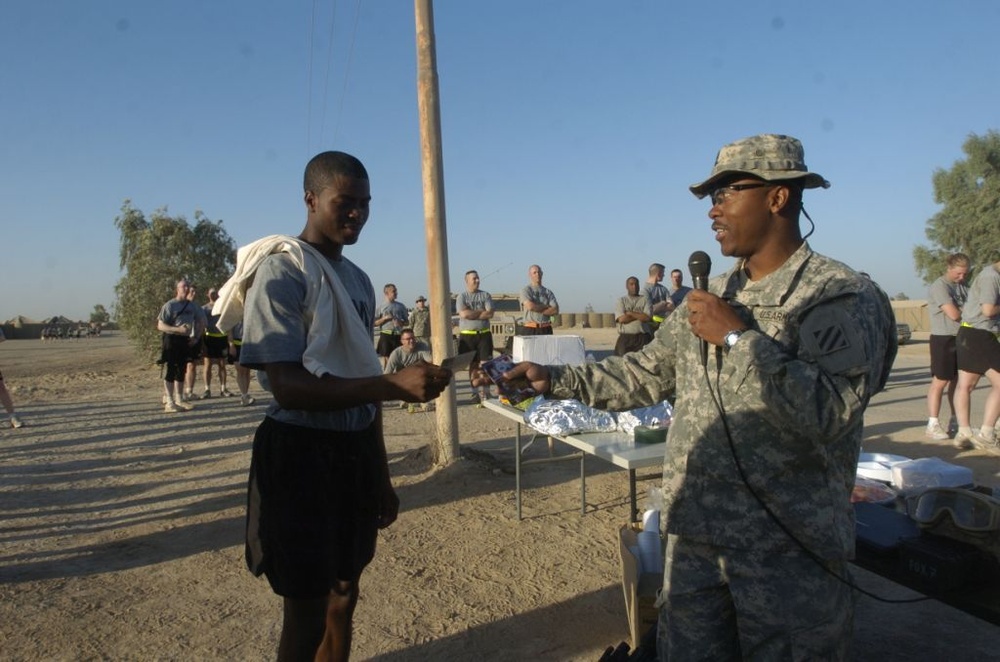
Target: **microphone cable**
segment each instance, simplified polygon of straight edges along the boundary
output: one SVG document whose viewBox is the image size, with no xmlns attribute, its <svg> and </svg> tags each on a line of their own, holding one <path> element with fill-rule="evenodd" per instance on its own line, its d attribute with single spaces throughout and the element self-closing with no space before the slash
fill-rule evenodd
<svg viewBox="0 0 1000 662">
<path fill-rule="evenodd" d="M 827 573 L 853 590 L 881 602 L 895 604 L 915 603 L 930 600 L 931 596 L 926 595 L 916 598 L 904 598 L 896 599 L 883 597 L 860 587 L 848 577 L 843 576 L 829 567 L 821 557 L 810 549 L 800 540 L 793 533 L 780 519 L 763 498 L 752 486 L 740 461 L 737 453 L 722 401 L 722 393 L 720 380 L 722 347 L 716 347 L 716 389 L 712 388 L 711 380 L 707 366 L 703 366 L 705 380 L 720 418 L 734 462 L 741 480 L 750 493 L 770 518 L 804 553 Z"/>
</svg>

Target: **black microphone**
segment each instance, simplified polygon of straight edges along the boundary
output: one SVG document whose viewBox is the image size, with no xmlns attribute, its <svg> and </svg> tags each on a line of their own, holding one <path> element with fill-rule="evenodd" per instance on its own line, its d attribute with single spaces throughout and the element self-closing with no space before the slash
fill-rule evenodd
<svg viewBox="0 0 1000 662">
<path fill-rule="evenodd" d="M 707 253 L 703 251 L 696 251 L 691 254 L 688 262 L 689 272 L 692 278 L 693 288 L 700 290 L 707 291 L 708 287 L 708 279 L 711 267 L 711 260 Z M 703 367 L 707 367 L 708 343 L 705 339 L 701 339 L 701 362 Z"/>
</svg>

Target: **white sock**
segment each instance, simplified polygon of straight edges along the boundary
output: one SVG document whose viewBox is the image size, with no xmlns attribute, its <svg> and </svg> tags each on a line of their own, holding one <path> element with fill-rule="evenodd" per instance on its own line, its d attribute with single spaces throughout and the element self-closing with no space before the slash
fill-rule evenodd
<svg viewBox="0 0 1000 662">
<path fill-rule="evenodd" d="M 927 427 L 930 428 L 936 425 L 939 425 L 939 421 L 938 417 L 929 417 L 928 420 Z"/>
<path fill-rule="evenodd" d="M 994 428 L 983 425 L 980 430 L 980 436 L 988 439 L 993 438 L 994 432 Z"/>
<path fill-rule="evenodd" d="M 960 427 L 957 434 L 967 436 L 972 436 L 972 431 L 971 427 Z"/>
</svg>

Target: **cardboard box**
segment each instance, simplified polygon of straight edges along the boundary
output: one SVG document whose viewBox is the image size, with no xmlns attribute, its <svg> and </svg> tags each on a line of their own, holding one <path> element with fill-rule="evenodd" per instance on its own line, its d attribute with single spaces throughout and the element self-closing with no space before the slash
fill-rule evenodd
<svg viewBox="0 0 1000 662">
<path fill-rule="evenodd" d="M 549 336 L 515 336 L 513 340 L 512 358 L 515 362 L 529 361 L 544 365 L 581 365 L 586 362 L 586 358 L 583 337 L 574 335 L 553 335 Z"/>
<path fill-rule="evenodd" d="M 624 525 L 619 532 L 619 547 L 622 569 L 622 583 L 632 648 L 638 647 L 644 633 L 658 621 L 658 610 L 655 606 L 658 592 L 663 583 L 663 571 L 639 573 L 640 562 L 630 549 L 638 546 L 638 532 L 642 530 L 640 524 Z"/>
</svg>

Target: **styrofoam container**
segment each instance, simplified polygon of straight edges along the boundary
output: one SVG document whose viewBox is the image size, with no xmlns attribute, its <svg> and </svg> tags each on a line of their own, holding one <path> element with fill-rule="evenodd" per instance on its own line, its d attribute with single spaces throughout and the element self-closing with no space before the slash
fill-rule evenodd
<svg viewBox="0 0 1000 662">
<path fill-rule="evenodd" d="M 584 338 L 574 335 L 551 335 L 547 336 L 514 336 L 511 355 L 515 362 L 528 361 L 544 365 L 583 365 L 586 361 Z"/>
<path fill-rule="evenodd" d="M 921 489 L 935 487 L 958 487 L 971 486 L 973 482 L 973 474 L 971 469 L 946 462 L 936 457 L 909 460 L 892 464 L 892 484 L 901 490 Z"/>
<path fill-rule="evenodd" d="M 892 466 L 897 463 L 911 460 L 911 458 L 898 455 L 882 453 L 861 453 L 858 458 L 857 471 L 857 475 L 887 483 L 892 482 Z"/>
</svg>

